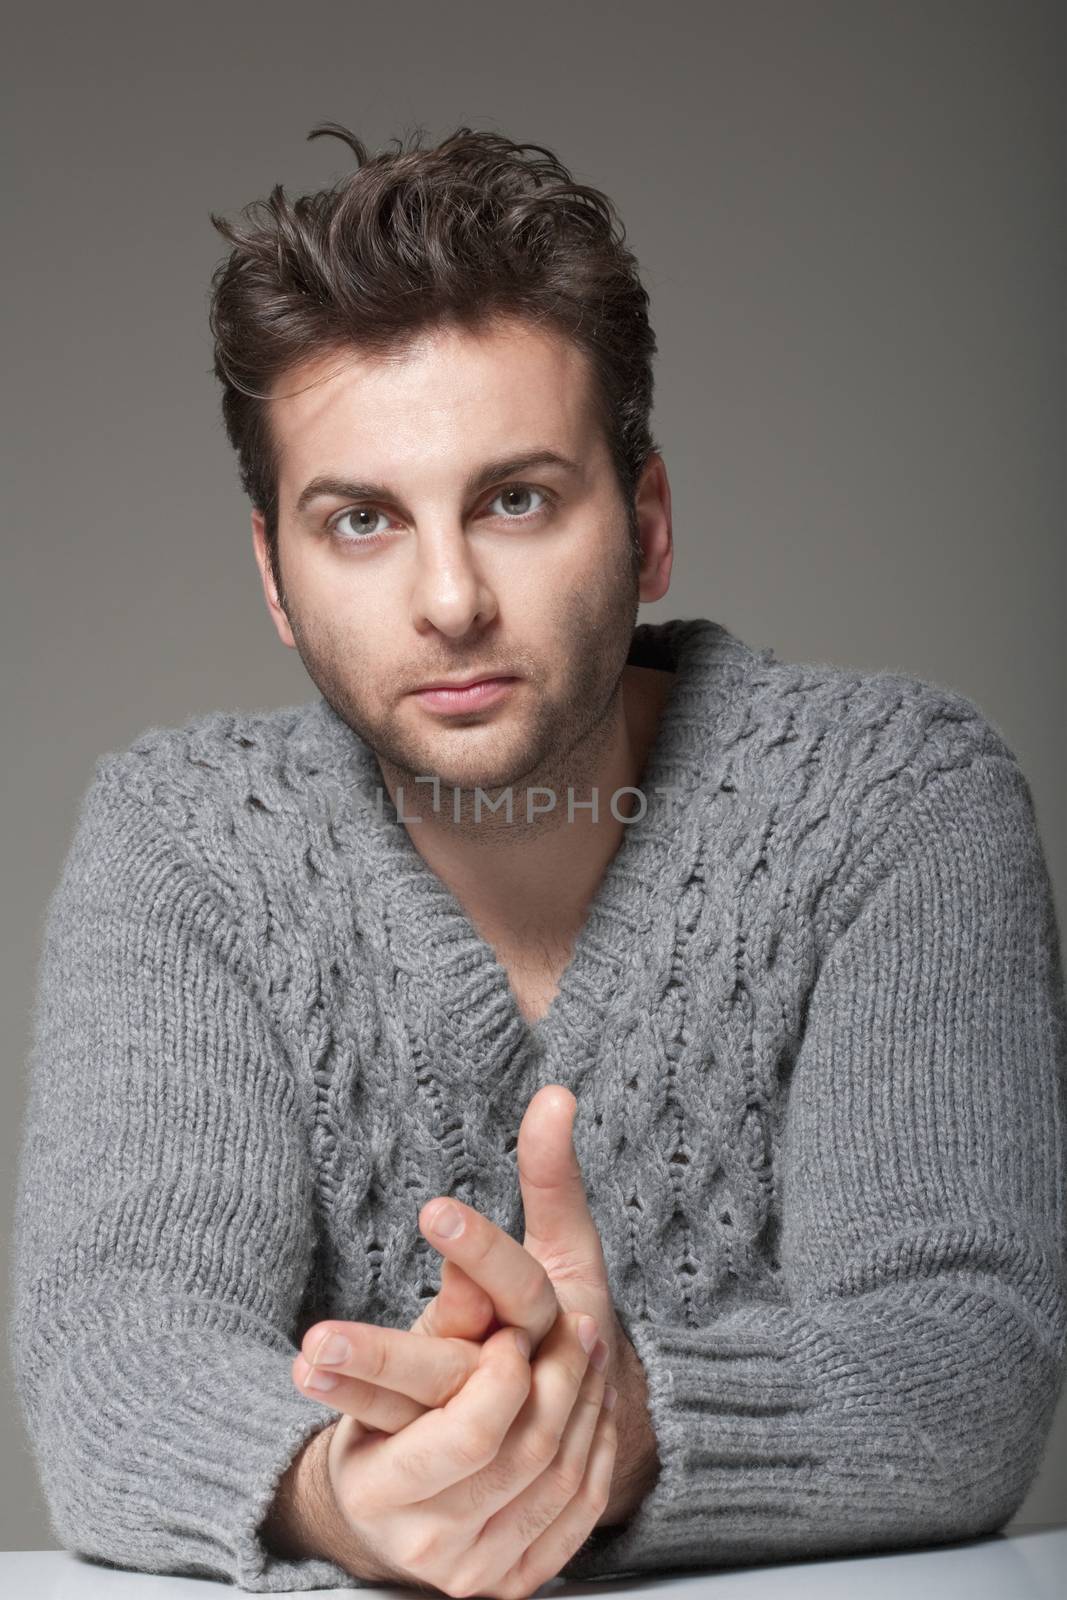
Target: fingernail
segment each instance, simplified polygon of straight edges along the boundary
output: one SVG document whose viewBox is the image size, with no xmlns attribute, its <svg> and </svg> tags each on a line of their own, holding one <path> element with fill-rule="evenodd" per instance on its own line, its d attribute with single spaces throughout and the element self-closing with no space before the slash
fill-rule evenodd
<svg viewBox="0 0 1067 1600">
<path fill-rule="evenodd" d="M 590 1358 L 591 1363 L 596 1371 L 603 1372 L 607 1364 L 608 1358 L 608 1348 L 604 1340 L 599 1340 Z"/>
<path fill-rule="evenodd" d="M 314 1390 L 325 1391 L 334 1388 L 340 1380 L 337 1375 L 316 1368 L 311 1369 L 305 1381 L 305 1387 Z"/>
<path fill-rule="evenodd" d="M 314 1364 L 335 1364 L 348 1360 L 351 1355 L 351 1347 L 347 1339 L 338 1334 L 327 1335 L 314 1354 Z"/>
<path fill-rule="evenodd" d="M 595 1319 L 589 1315 L 580 1320 L 578 1328 L 579 1339 L 584 1349 L 588 1354 L 592 1349 L 598 1337 L 598 1328 Z"/>
<path fill-rule="evenodd" d="M 610 1412 L 614 1407 L 618 1398 L 616 1389 L 612 1385 L 607 1385 L 604 1391 L 603 1404 L 603 1408 Z"/>
<path fill-rule="evenodd" d="M 516 1335 L 516 1344 L 525 1359 L 529 1359 L 531 1352 L 531 1341 L 529 1335 L 524 1331 L 519 1331 Z"/>
<path fill-rule="evenodd" d="M 463 1228 L 463 1217 L 460 1211 L 454 1206 L 449 1204 L 442 1207 L 435 1215 L 431 1223 L 431 1229 L 437 1236 L 445 1238 L 455 1238 L 460 1234 Z"/>
</svg>

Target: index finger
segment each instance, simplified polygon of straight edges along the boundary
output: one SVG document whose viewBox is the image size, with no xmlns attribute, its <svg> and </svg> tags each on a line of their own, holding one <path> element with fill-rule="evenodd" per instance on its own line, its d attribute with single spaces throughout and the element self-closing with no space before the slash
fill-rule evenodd
<svg viewBox="0 0 1067 1600">
<path fill-rule="evenodd" d="M 534 1351 L 555 1321 L 560 1308 L 551 1279 L 542 1264 L 504 1230 L 460 1200 L 441 1197 L 428 1202 L 419 1213 L 419 1226 L 425 1237 L 446 1258 L 456 1263 L 489 1295 L 500 1323 L 528 1331 Z M 437 1225 L 453 1211 L 460 1225 L 457 1233 L 439 1234 Z"/>
<path fill-rule="evenodd" d="M 461 1389 L 479 1362 L 482 1346 L 472 1341 L 432 1336 L 366 1323 L 333 1321 L 319 1323 L 308 1329 L 302 1342 L 301 1357 L 306 1369 L 296 1380 L 306 1387 L 311 1371 L 360 1380 L 369 1387 L 394 1391 L 426 1407 L 440 1407 Z M 346 1354 L 330 1346 L 336 1335 L 348 1346 Z"/>
</svg>

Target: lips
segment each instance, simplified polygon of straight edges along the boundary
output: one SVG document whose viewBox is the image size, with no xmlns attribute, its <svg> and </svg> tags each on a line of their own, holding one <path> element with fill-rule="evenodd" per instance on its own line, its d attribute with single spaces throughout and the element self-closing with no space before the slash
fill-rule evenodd
<svg viewBox="0 0 1067 1600">
<path fill-rule="evenodd" d="M 465 714 L 491 708 L 506 700 L 514 690 L 518 680 L 512 677 L 474 679 L 464 686 L 427 687 L 417 691 L 416 697 L 424 708 L 443 715 Z"/>
<path fill-rule="evenodd" d="M 466 680 L 453 682 L 445 680 L 430 682 L 421 685 L 416 692 L 422 692 L 434 690 L 460 690 L 469 688 L 478 683 L 492 681 L 511 676 L 507 674 L 486 673 L 474 676 Z"/>
</svg>

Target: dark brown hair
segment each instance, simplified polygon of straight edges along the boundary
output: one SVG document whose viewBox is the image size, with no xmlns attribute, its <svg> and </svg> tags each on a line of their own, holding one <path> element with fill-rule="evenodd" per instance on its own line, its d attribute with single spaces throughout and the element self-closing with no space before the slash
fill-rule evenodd
<svg viewBox="0 0 1067 1600">
<path fill-rule="evenodd" d="M 212 276 L 210 323 L 226 433 L 237 454 L 242 488 L 264 517 L 270 568 L 279 596 L 277 462 L 266 405 L 272 383 L 292 366 L 347 347 L 372 356 L 386 354 L 426 328 L 448 323 L 475 330 L 510 315 L 550 325 L 589 356 L 592 397 L 625 502 L 635 568 L 639 554 L 633 491 L 650 452 L 660 449 L 649 432 L 656 342 L 647 315 L 649 300 L 614 206 L 602 192 L 577 182 L 549 149 L 463 126 L 433 148 L 422 148 L 422 130 L 373 157 L 360 139 L 338 123 L 324 123 L 307 136 L 337 135 L 354 150 L 359 167 L 333 187 L 289 201 L 281 185 L 242 209 L 243 224 L 210 215 L 212 224 L 234 247 Z"/>
</svg>

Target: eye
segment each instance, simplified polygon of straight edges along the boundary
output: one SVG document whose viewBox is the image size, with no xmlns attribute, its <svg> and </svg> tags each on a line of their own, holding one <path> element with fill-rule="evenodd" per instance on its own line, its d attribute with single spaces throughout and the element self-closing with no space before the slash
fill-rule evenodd
<svg viewBox="0 0 1067 1600">
<path fill-rule="evenodd" d="M 328 525 L 332 534 L 337 537 L 341 522 L 350 517 L 358 519 L 364 517 L 371 519 L 371 523 L 382 514 L 377 507 L 367 506 L 355 506 L 347 509 L 331 520 Z M 354 525 L 357 530 L 355 536 L 342 535 L 341 543 L 371 542 L 378 536 L 379 530 L 357 521 Z"/>
<path fill-rule="evenodd" d="M 373 524 L 385 514 L 376 506 L 365 504 L 347 508 L 332 518 L 327 525 L 332 536 L 342 544 L 353 545 L 357 543 L 374 544 L 382 537 L 382 529 Z M 540 517 L 551 508 L 553 497 L 550 492 L 529 484 L 517 483 L 504 486 L 487 504 L 491 507 L 501 500 L 510 508 L 497 514 L 503 521 L 522 522 Z M 542 503 L 529 510 L 513 511 L 515 500 L 528 502 L 531 496 L 537 496 Z M 341 525 L 347 518 L 353 518 L 352 532 L 341 532 Z"/>
<path fill-rule="evenodd" d="M 539 496 L 544 503 L 533 511 L 524 511 L 514 516 L 505 513 L 505 520 L 519 521 L 537 515 L 547 507 L 549 497 L 545 492 L 531 485 L 521 484 L 515 484 L 507 486 L 498 492 L 491 504 L 498 500 L 507 501 L 518 496 L 519 500 L 528 500 L 531 495 Z"/>
</svg>

